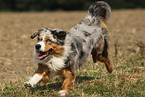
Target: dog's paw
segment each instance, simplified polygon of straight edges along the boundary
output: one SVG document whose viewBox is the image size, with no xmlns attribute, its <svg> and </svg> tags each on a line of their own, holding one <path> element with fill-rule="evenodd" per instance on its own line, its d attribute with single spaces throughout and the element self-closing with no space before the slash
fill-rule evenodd
<svg viewBox="0 0 145 97">
<path fill-rule="evenodd" d="M 36 90 L 35 89 L 34 85 L 32 85 L 28 82 L 24 82 L 24 86 L 28 91 L 29 89 L 29 93 L 31 93 L 34 94 L 32 93 Z"/>
<path fill-rule="evenodd" d="M 116 74 L 116 71 L 114 69 L 111 74 Z"/>
<path fill-rule="evenodd" d="M 59 96 L 65 96 L 67 93 L 67 91 L 65 90 L 61 90 L 58 92 Z"/>
<path fill-rule="evenodd" d="M 29 82 L 24 82 L 24 87 L 27 89 L 31 89 L 32 87 Z"/>
<path fill-rule="evenodd" d="M 24 82 L 24 87 L 27 89 L 31 89 L 35 86 L 32 85 L 28 82 Z"/>
</svg>

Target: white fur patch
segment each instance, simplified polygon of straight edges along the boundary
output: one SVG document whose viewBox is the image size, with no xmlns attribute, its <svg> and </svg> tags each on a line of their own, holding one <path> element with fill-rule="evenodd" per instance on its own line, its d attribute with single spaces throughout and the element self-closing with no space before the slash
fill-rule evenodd
<svg viewBox="0 0 145 97">
<path fill-rule="evenodd" d="M 64 68 L 65 64 L 64 63 L 64 57 L 60 57 L 56 56 L 58 57 L 53 56 L 52 57 L 48 63 L 46 63 L 49 68 L 53 71 L 56 71 L 61 69 Z"/>
<path fill-rule="evenodd" d="M 58 92 L 60 96 L 65 96 L 67 93 L 67 91 L 65 90 L 61 90 Z"/>
<path fill-rule="evenodd" d="M 28 83 L 33 87 L 44 77 L 39 75 L 40 74 L 36 74 L 31 78 L 30 79 Z"/>
<path fill-rule="evenodd" d="M 73 41 L 72 37 L 71 37 L 68 35 L 67 34 L 65 41 L 65 45 L 63 46 L 64 50 L 64 56 L 66 59 L 67 55 L 68 57 L 70 53 L 74 53 L 71 51 L 71 45 L 70 47 L 71 43 L 70 45 L 71 41 Z"/>
</svg>

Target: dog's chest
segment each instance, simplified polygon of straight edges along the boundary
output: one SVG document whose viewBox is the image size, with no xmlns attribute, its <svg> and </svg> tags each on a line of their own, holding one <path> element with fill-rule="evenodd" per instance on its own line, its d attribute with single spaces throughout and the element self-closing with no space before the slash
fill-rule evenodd
<svg viewBox="0 0 145 97">
<path fill-rule="evenodd" d="M 44 64 L 47 65 L 50 69 L 52 71 L 57 71 L 65 67 L 64 60 L 64 58 L 62 57 L 54 57 L 54 56 L 50 59 L 52 60 L 50 60 L 46 63 Z"/>
</svg>

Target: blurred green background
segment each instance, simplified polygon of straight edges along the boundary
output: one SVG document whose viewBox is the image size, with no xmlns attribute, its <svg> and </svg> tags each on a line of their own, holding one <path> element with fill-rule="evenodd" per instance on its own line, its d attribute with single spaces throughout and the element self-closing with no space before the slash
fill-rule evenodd
<svg viewBox="0 0 145 97">
<path fill-rule="evenodd" d="M 0 11 L 40 11 L 57 10 L 87 10 L 90 4 L 98 0 L 0 0 Z M 145 8 L 145 0 L 103 0 L 106 1 L 112 8 L 113 9 L 126 9 L 141 8 Z"/>
</svg>

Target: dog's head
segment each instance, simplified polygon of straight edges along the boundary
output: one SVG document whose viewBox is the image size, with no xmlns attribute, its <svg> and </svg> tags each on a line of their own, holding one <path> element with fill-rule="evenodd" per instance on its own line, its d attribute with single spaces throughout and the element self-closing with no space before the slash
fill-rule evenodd
<svg viewBox="0 0 145 97">
<path fill-rule="evenodd" d="M 33 40 L 36 36 L 38 40 L 38 41 L 35 46 L 35 52 L 37 55 L 38 59 L 43 60 L 48 58 L 49 56 L 54 55 L 62 55 L 63 53 L 63 47 L 66 34 L 66 31 L 61 30 L 59 29 L 55 29 L 51 30 L 46 28 L 42 28 L 44 29 L 41 29 L 37 31 L 33 34 L 32 33 L 31 37 Z"/>
</svg>

